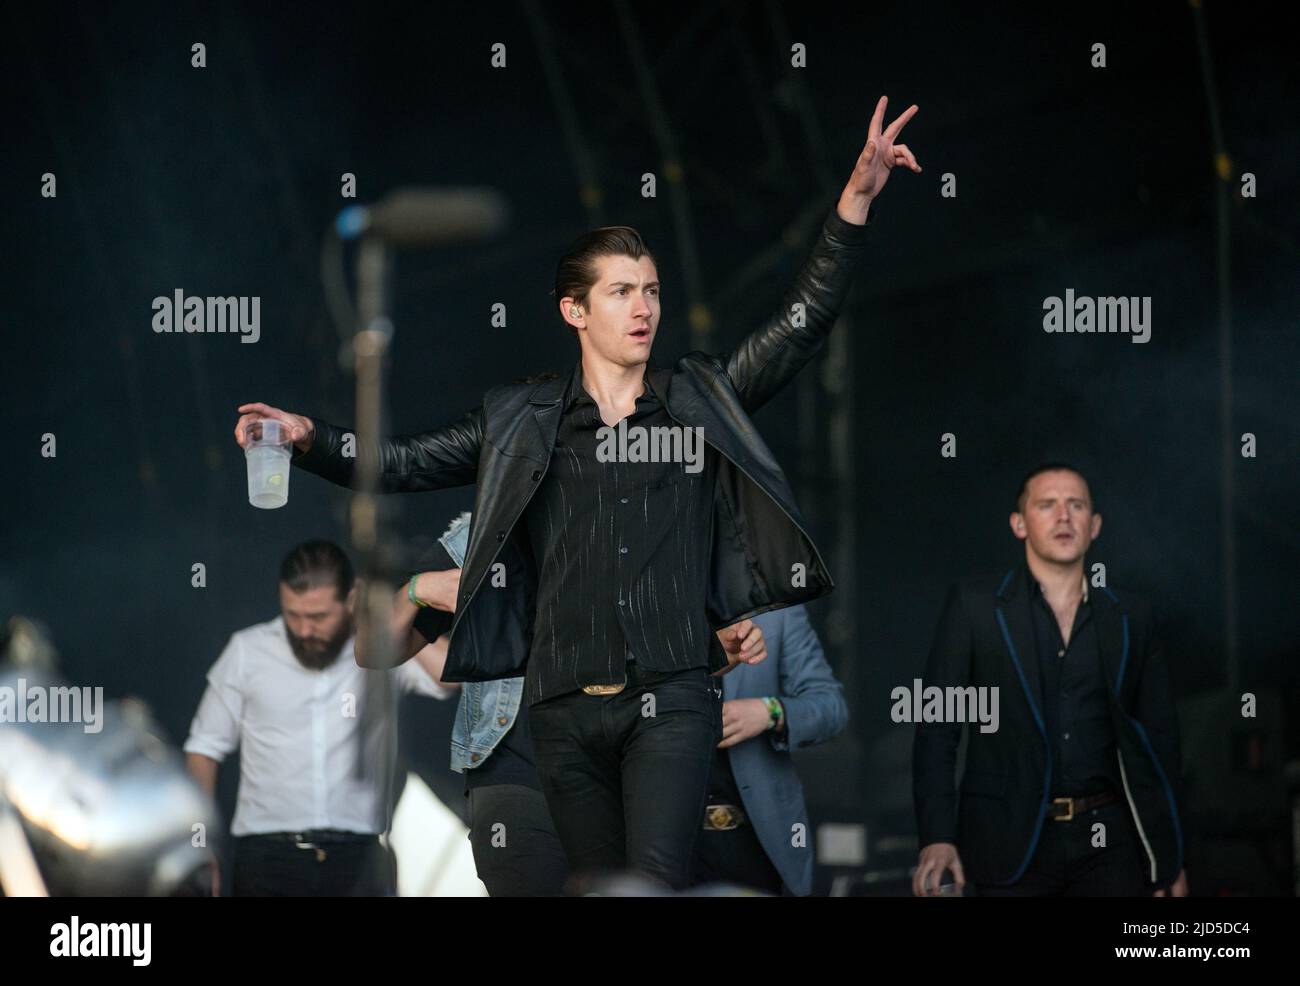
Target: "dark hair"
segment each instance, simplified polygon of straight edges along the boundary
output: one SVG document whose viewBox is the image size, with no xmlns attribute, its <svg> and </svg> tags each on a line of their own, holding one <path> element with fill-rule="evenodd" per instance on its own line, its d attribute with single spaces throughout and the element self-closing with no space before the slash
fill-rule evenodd
<svg viewBox="0 0 1300 986">
<path fill-rule="evenodd" d="M 350 561 L 342 549 L 332 542 L 321 540 L 310 540 L 295 546 L 283 559 L 280 569 L 279 580 L 297 594 L 322 585 L 334 584 L 337 599 L 343 600 L 354 584 L 354 572 Z"/>
<path fill-rule="evenodd" d="M 1092 494 L 1092 488 L 1087 478 L 1079 468 L 1070 463 L 1057 461 L 1047 461 L 1039 464 L 1026 473 L 1020 484 L 1015 500 L 1015 512 L 1023 512 L 1023 504 L 1028 491 L 1028 486 L 1031 480 L 1040 474 L 1051 471 L 1071 471 L 1083 479 L 1089 490 L 1089 496 L 1092 510 L 1096 513 L 1096 504 Z"/>
<path fill-rule="evenodd" d="M 569 250 L 559 261 L 552 293 L 556 302 L 565 297 L 571 297 L 582 306 L 586 307 L 590 290 L 599 278 L 595 262 L 597 258 L 607 256 L 628 256 L 637 261 L 644 256 L 654 261 L 653 255 L 636 229 L 628 226 L 607 226 L 589 231 L 574 241 Z M 576 335 L 576 329 L 569 325 L 570 330 Z"/>
</svg>

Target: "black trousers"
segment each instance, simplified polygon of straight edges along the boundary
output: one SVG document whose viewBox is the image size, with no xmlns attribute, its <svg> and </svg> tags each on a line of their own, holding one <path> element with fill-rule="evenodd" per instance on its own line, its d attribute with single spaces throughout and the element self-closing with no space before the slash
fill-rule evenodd
<svg viewBox="0 0 1300 986">
<path fill-rule="evenodd" d="M 1149 863 L 1125 803 L 1122 799 L 1078 815 L 1071 821 L 1045 820 L 1035 853 L 1020 880 L 1009 886 L 975 885 L 976 896 L 1137 896 L 1145 893 L 1144 870 Z M 1104 825 L 1105 847 L 1094 847 L 1094 827 L 1098 824 Z"/>
<path fill-rule="evenodd" d="M 394 856 L 379 843 L 377 836 L 358 835 L 355 841 L 320 843 L 318 848 L 300 848 L 292 841 L 270 836 L 254 835 L 234 839 L 232 896 L 296 896 L 300 897 L 393 896 L 396 890 L 396 869 Z"/>
<path fill-rule="evenodd" d="M 631 870 L 676 890 L 690 886 L 692 850 L 701 828 L 713 749 L 721 739 L 721 702 L 705 667 L 673 672 L 646 672 L 630 662 L 626 687 L 616 695 L 594 696 L 580 691 L 553 697 L 529 707 L 537 766 L 551 817 L 575 875 Z"/>
<path fill-rule="evenodd" d="M 567 858 L 553 824 L 542 792 L 526 785 L 510 784 L 492 784 L 471 788 L 467 794 L 470 818 L 470 839 L 477 872 L 491 896 L 559 896 L 563 894 L 568 872 Z"/>
</svg>

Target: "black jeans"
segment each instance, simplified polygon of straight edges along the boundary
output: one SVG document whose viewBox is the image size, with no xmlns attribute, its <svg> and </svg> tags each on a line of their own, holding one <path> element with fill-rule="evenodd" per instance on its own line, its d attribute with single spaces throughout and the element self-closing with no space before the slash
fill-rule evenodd
<svg viewBox="0 0 1300 986">
<path fill-rule="evenodd" d="M 379 843 L 377 836 L 358 835 L 355 841 L 319 843 L 319 848 L 300 848 L 292 841 L 270 836 L 253 835 L 234 839 L 232 896 L 393 896 L 396 889 L 396 869 L 393 854 Z"/>
<path fill-rule="evenodd" d="M 1123 797 L 1117 801 L 1091 810 L 1068 821 L 1045 820 L 1034 855 L 1020 880 L 1009 886 L 975 885 L 976 896 L 1137 896 L 1145 893 L 1144 871 L 1149 864 Z M 1105 847 L 1094 847 L 1094 825 L 1104 824 Z"/>
<path fill-rule="evenodd" d="M 673 672 L 646 672 L 630 662 L 624 691 L 599 697 L 579 691 L 547 699 L 529 707 L 537 766 L 551 816 L 574 874 L 632 870 L 677 890 L 690 886 L 692 850 L 701 828 L 713 749 L 721 739 L 721 702 L 705 667 Z"/>
<path fill-rule="evenodd" d="M 490 784 L 471 788 L 468 793 L 471 845 L 478 875 L 491 896 L 559 896 L 563 894 L 568 868 L 566 856 L 550 816 L 543 794 L 534 788 L 517 784 Z"/>
</svg>

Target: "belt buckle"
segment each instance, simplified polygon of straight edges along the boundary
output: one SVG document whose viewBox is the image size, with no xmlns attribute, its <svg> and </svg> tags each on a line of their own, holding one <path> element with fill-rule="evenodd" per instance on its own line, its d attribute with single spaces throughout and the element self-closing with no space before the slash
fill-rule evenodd
<svg viewBox="0 0 1300 986">
<path fill-rule="evenodd" d="M 1053 804 L 1065 804 L 1068 813 L 1065 816 L 1057 815 L 1052 816 L 1054 821 L 1068 821 L 1073 820 L 1075 811 L 1074 806 L 1074 799 L 1071 797 L 1058 797 L 1053 799 Z"/>
<path fill-rule="evenodd" d="M 706 810 L 706 828 L 721 831 L 728 831 L 736 829 L 739 825 L 737 817 L 734 811 L 734 806 L 726 805 L 707 805 Z"/>
<path fill-rule="evenodd" d="M 626 680 L 625 683 L 604 685 L 588 685 L 582 687 L 582 691 L 586 694 L 596 696 L 604 696 L 616 694 L 622 691 L 626 686 Z"/>
<path fill-rule="evenodd" d="M 294 833 L 294 844 L 296 848 L 303 850 L 310 849 L 314 850 L 317 862 L 324 862 L 327 857 L 327 852 L 317 844 L 303 839 L 302 833 Z"/>
</svg>

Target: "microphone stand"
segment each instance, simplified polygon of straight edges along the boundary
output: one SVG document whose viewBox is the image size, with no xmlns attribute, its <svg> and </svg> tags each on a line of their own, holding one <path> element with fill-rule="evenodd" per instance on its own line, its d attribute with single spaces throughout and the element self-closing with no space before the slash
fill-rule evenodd
<svg viewBox="0 0 1300 986">
<path fill-rule="evenodd" d="M 387 313 L 391 259 L 388 245 L 378 236 L 366 235 L 359 244 L 357 267 L 358 327 L 353 343 L 356 379 L 356 451 L 369 450 L 369 454 L 358 454 L 355 494 L 351 502 L 351 535 L 363 589 L 358 595 L 359 625 L 363 634 L 367 663 L 374 668 L 389 669 L 397 664 L 390 622 L 396 588 L 389 579 L 393 555 L 385 534 L 379 499 L 380 464 L 379 445 L 385 433 L 386 419 L 383 388 L 384 366 L 394 330 Z M 384 833 L 391 827 L 392 761 L 396 738 L 392 712 L 392 685 L 386 669 L 368 675 L 357 755 L 356 776 L 366 776 L 372 745 L 385 817 Z"/>
<path fill-rule="evenodd" d="M 400 642 L 392 640 L 390 619 L 397 587 L 391 583 L 397 551 L 386 535 L 380 504 L 380 443 L 387 429 L 383 383 L 385 362 L 394 332 L 388 313 L 391 248 L 467 242 L 493 235 L 506 222 L 507 208 L 498 194 L 484 189 L 441 190 L 399 189 L 374 208 L 348 207 L 335 219 L 337 242 L 359 238 L 357 264 L 357 324 L 352 346 L 356 377 L 356 462 L 351 505 L 351 540 L 363 589 L 358 595 L 358 633 L 371 667 L 385 669 L 368 676 L 354 776 L 365 777 L 372 762 L 377 764 L 385 817 L 384 832 L 391 830 L 393 774 L 396 733 L 392 684 L 387 670 L 398 665 Z"/>
</svg>

